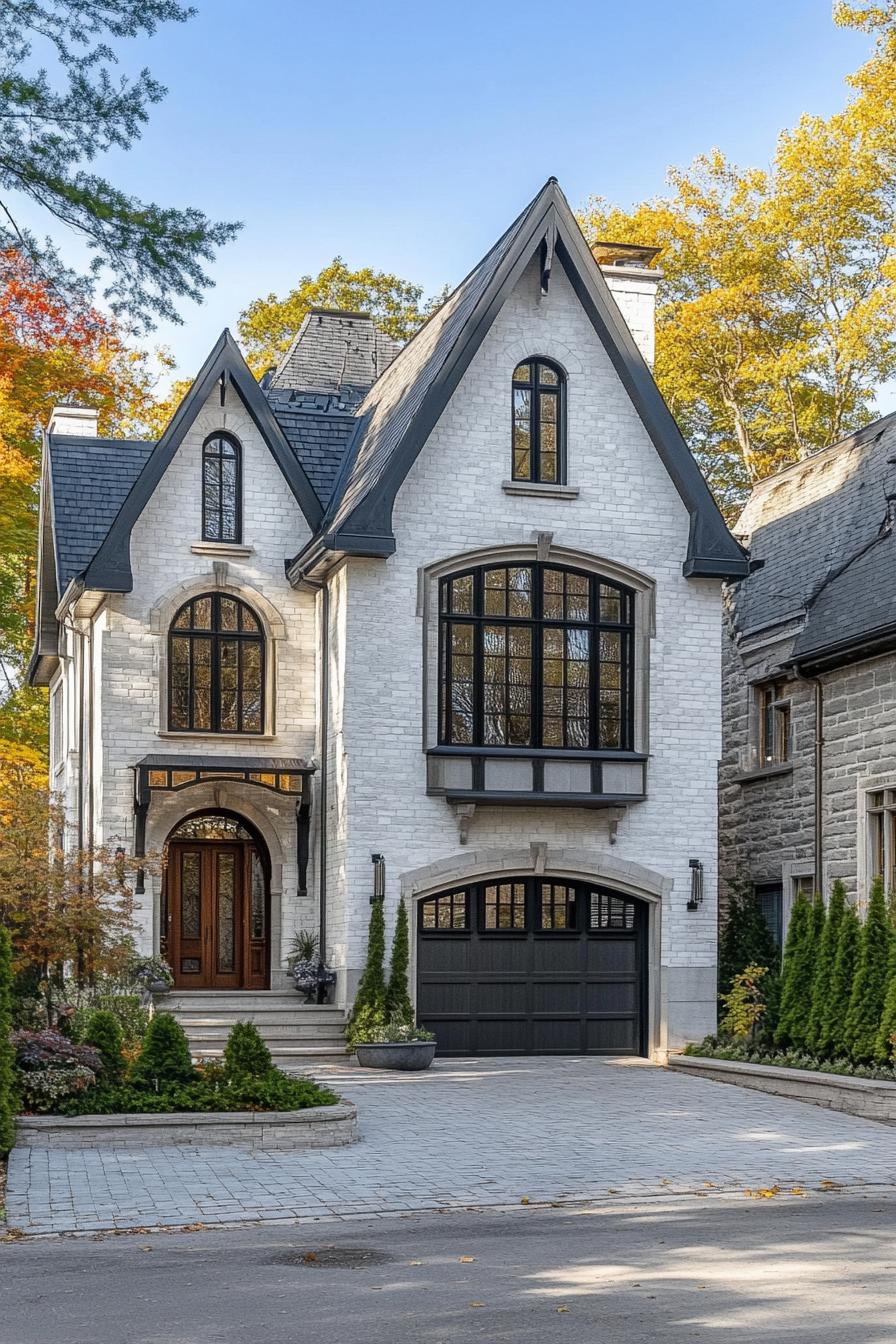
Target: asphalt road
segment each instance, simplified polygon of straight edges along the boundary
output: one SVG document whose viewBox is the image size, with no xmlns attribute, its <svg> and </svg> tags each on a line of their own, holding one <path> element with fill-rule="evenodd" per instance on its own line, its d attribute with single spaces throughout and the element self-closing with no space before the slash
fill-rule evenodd
<svg viewBox="0 0 896 1344">
<path fill-rule="evenodd" d="M 459 1341 L 570 1341 L 574 1344 L 705 1341 L 757 1344 L 847 1341 L 851 1344 L 893 1344 L 896 1339 L 896 1198 L 815 1192 L 804 1199 L 783 1194 L 769 1200 L 659 1197 L 637 1204 L 606 1203 L 586 1207 L 397 1217 L 190 1233 L 183 1232 L 34 1240 L 0 1244 L 0 1344 L 289 1344 L 338 1339 L 353 1344 L 455 1344 Z"/>
</svg>

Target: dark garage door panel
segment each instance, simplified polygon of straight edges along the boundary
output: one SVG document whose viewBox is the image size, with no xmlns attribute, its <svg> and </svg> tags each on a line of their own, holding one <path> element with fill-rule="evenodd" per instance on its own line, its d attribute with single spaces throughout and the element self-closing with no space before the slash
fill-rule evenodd
<svg viewBox="0 0 896 1344">
<path fill-rule="evenodd" d="M 418 932 L 418 1020 L 436 1033 L 439 1055 L 568 1054 L 643 1054 L 644 912 L 639 908 L 634 929 L 624 932 L 502 933 L 471 928 L 461 932 Z"/>
</svg>

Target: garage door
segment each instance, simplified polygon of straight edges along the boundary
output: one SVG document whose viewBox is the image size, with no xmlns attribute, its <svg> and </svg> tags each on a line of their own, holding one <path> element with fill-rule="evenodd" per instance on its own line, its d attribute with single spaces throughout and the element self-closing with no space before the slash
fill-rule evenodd
<svg viewBox="0 0 896 1344">
<path fill-rule="evenodd" d="M 453 889 L 421 901 L 418 910 L 417 1000 L 418 1020 L 436 1034 L 439 1055 L 584 1054 L 644 1054 L 646 910 L 644 904 L 600 886 L 531 878 L 510 878 Z"/>
</svg>

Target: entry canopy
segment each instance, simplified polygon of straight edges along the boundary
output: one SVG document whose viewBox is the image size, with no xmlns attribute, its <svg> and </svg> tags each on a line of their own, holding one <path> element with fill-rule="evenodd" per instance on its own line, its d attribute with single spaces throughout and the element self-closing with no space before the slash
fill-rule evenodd
<svg viewBox="0 0 896 1344">
<path fill-rule="evenodd" d="M 301 758 L 253 757 L 176 756 L 157 754 L 144 757 L 134 767 L 135 858 L 144 857 L 146 852 L 146 818 L 153 796 L 161 792 L 176 792 L 213 781 L 238 782 L 262 788 L 295 799 L 297 831 L 296 843 L 300 893 L 306 890 L 311 801 L 311 778 L 317 767 Z M 140 880 L 138 890 L 143 888 Z"/>
</svg>

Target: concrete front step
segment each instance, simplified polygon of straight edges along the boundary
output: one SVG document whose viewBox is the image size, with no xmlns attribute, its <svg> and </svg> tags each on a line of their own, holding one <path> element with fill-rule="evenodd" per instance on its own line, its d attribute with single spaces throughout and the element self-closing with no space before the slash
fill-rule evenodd
<svg viewBox="0 0 896 1344">
<path fill-rule="evenodd" d="M 344 1060 L 348 1057 L 345 1044 L 335 1046 L 317 1045 L 287 1050 L 283 1049 L 272 1051 L 272 1060 L 275 1065 L 282 1068 L 292 1068 L 301 1066 L 304 1060 L 310 1064 L 324 1060 Z M 208 1059 L 217 1059 L 223 1057 L 223 1050 L 219 1048 L 198 1049 L 191 1047 L 191 1053 L 195 1056 L 201 1056 Z"/>
<path fill-rule="evenodd" d="M 342 1009 L 328 1005 L 306 1005 L 295 991 L 261 991 L 243 992 L 206 990 L 170 993 L 155 1000 L 157 1009 L 171 1012 L 185 1029 L 192 1054 L 212 1058 L 220 1056 L 229 1033 L 236 1021 L 253 1022 L 270 1050 L 276 1064 L 293 1063 L 298 1059 L 340 1058 L 345 1054 L 344 1034 L 345 1014 Z"/>
</svg>

